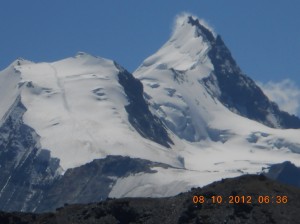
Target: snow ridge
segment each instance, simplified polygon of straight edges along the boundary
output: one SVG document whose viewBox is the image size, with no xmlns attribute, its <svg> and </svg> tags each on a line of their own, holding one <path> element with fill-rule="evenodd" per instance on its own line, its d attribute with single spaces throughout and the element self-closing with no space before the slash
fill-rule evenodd
<svg viewBox="0 0 300 224">
<path fill-rule="evenodd" d="M 142 138 L 130 122 L 126 108 L 129 102 L 123 86 L 119 83 L 120 77 L 120 67 L 116 67 L 114 61 L 92 56 L 86 53 L 79 53 L 74 57 L 51 63 L 27 63 L 17 62 L 6 70 L 2 71 L 0 75 L 2 90 L 6 90 L 0 97 L 6 100 L 1 102 L 2 123 L 5 115 L 10 113 L 9 108 L 14 109 L 13 102 L 20 98 L 26 109 L 23 119 L 24 123 L 34 129 L 40 137 L 42 148 L 50 150 L 52 157 L 60 158 L 60 164 L 64 170 L 82 165 L 97 158 L 103 158 L 109 155 L 121 155 L 156 160 L 154 153 L 166 154 L 167 149 L 155 143 L 155 139 L 148 140 Z M 176 155 L 161 156 L 163 163 L 179 164 Z M 167 137 L 167 132 L 162 130 L 163 136 Z M 159 144 L 164 144 L 163 139 Z M 128 76 L 131 74 L 123 74 Z"/>
</svg>

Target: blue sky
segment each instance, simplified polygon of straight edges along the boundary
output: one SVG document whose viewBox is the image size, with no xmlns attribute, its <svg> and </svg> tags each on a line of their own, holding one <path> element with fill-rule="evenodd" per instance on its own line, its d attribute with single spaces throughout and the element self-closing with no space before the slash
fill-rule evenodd
<svg viewBox="0 0 300 224">
<path fill-rule="evenodd" d="M 72 56 L 81 51 L 115 60 L 130 71 L 134 71 L 142 61 L 156 51 L 169 37 L 172 31 L 172 26 L 175 16 L 182 12 L 190 12 L 207 21 L 224 40 L 238 63 L 244 72 L 255 80 L 265 83 L 269 81 L 278 82 L 287 78 L 293 81 L 296 86 L 300 86 L 300 65 L 299 61 L 300 43 L 300 1 L 296 0 L 285 1 L 281 0 L 254 0 L 250 1 L 232 0 L 139 0 L 58 0 L 44 1 L 33 0 L 21 1 L 12 0 L 1 2 L 0 13 L 0 69 L 2 70 L 18 57 L 22 57 L 36 62 L 47 61 L 53 61 Z"/>
</svg>

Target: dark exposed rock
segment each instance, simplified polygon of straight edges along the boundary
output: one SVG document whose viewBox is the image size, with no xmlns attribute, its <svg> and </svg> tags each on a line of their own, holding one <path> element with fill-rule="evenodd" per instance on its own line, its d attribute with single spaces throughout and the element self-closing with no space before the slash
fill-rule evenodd
<svg viewBox="0 0 300 224">
<path fill-rule="evenodd" d="M 49 150 L 41 148 L 40 138 L 33 128 L 23 123 L 23 116 L 27 109 L 22 104 L 19 96 L 16 101 L 7 112 L 0 124 L 0 210 L 9 211 L 31 211 L 38 212 L 53 211 L 58 207 L 62 206 L 66 203 L 85 203 L 103 200 L 107 197 L 112 187 L 115 183 L 118 177 L 123 177 L 140 172 L 154 172 L 149 168 L 154 165 L 162 166 L 166 167 L 168 165 L 161 165 L 147 161 L 118 156 L 109 156 L 104 159 L 98 159 L 79 167 L 67 170 L 63 176 L 60 172 L 59 159 L 52 158 Z M 136 79 L 129 73 L 116 64 L 120 70 L 119 81 L 128 97 L 129 103 L 126 107 L 131 124 L 143 137 L 147 138 L 167 147 L 171 147 L 172 141 L 169 137 L 166 129 L 158 118 L 152 115 L 143 97 L 143 88 L 141 82 Z M 99 97 L 104 97 L 101 88 L 93 90 L 94 94 Z M 32 82 L 28 82 L 27 87 L 33 87 Z"/>
<path fill-rule="evenodd" d="M 156 172 L 151 170 L 151 167 L 156 166 L 167 168 L 167 165 L 152 162 L 140 159 L 118 156 L 109 156 L 103 159 L 98 159 L 79 167 L 67 170 L 64 175 L 60 175 L 59 170 L 59 160 L 51 157 L 49 151 L 41 148 L 39 141 L 39 137 L 33 129 L 23 123 L 22 117 L 26 109 L 18 99 L 0 128 L 0 210 L 7 211 L 30 211 L 38 212 L 53 211 L 67 203 L 85 203 L 103 200 L 107 198 L 113 185 L 114 185 L 118 178 L 141 172 L 147 173 Z"/>
<path fill-rule="evenodd" d="M 0 209 L 8 211 L 33 211 L 43 196 L 44 191 L 50 187 L 52 183 L 58 176 L 59 160 L 50 157 L 50 151 L 40 148 L 39 137 L 33 129 L 23 123 L 22 117 L 26 109 L 22 104 L 18 98 L 9 112 L 4 122 L 0 128 L 0 163 L 1 167 L 0 172 Z"/>
<path fill-rule="evenodd" d="M 168 165 L 148 161 L 136 158 L 136 159 L 120 156 L 108 156 L 103 159 L 98 159 L 84 165 L 72 169 L 68 169 L 65 174 L 58 179 L 49 190 L 46 191 L 43 200 L 38 206 L 36 210 L 38 212 L 53 211 L 57 208 L 62 206 L 66 203 L 70 204 L 79 203 L 87 203 L 101 201 L 107 198 L 113 186 L 119 177 L 125 177 L 139 172 L 150 173 L 156 172 L 150 168 L 154 166 L 159 167 L 165 167 Z"/>
<path fill-rule="evenodd" d="M 234 111 L 238 111 L 239 114 L 246 117 L 257 121 L 271 127 L 290 128 L 300 128 L 300 119 L 297 117 L 280 110 L 277 104 L 270 101 L 252 79 L 244 75 L 232 57 L 220 36 L 217 36 L 216 40 L 213 43 L 209 55 L 213 64 L 215 69 L 215 73 L 221 93 L 220 98 L 219 96 L 220 101 L 230 109 Z M 277 122 L 277 124 L 267 119 L 270 114 L 274 115 Z"/>
<path fill-rule="evenodd" d="M 128 119 L 131 124 L 138 132 L 142 136 L 153 141 L 169 148 L 170 148 L 170 144 L 173 144 L 164 125 L 159 118 L 152 114 L 149 109 L 148 105 L 145 100 L 143 96 L 143 86 L 141 82 L 133 77 L 133 75 L 128 72 L 119 65 L 115 63 L 116 67 L 120 70 L 119 76 L 119 82 L 123 87 L 126 94 L 128 98 L 129 104 L 125 108 L 128 114 Z"/>
<path fill-rule="evenodd" d="M 300 187 L 300 168 L 298 167 L 297 167 L 289 161 L 286 161 L 286 162 L 279 164 L 275 164 L 270 166 L 270 168 L 268 172 L 263 175 L 265 175 L 270 178 L 278 181 L 282 183 L 287 184 L 298 187 Z"/>
<path fill-rule="evenodd" d="M 297 117 L 279 109 L 278 105 L 268 99 L 268 98 L 256 84 L 252 79 L 245 75 L 243 73 L 233 58 L 229 50 L 219 35 L 215 37 L 209 30 L 200 23 L 198 19 L 194 19 L 193 17 L 189 17 L 189 23 L 192 25 L 197 27 L 197 31 L 211 46 L 208 55 L 214 67 L 214 73 L 211 74 L 210 77 L 203 80 L 205 82 L 212 82 L 219 87 L 220 94 L 215 93 L 214 96 L 217 96 L 222 103 L 232 111 L 250 119 L 255 120 L 268 126 L 278 128 L 300 128 L 300 119 Z M 274 116 L 276 121 L 275 123 L 267 117 L 271 115 Z"/>
<path fill-rule="evenodd" d="M 227 224 L 241 223 L 250 224 L 255 223 L 259 224 L 266 223 L 298 223 L 300 216 L 298 211 L 300 207 L 300 190 L 287 185 L 283 185 L 269 179 L 261 180 L 259 176 L 251 175 L 246 175 L 240 177 L 229 179 L 211 184 L 202 188 L 194 188 L 190 192 L 167 198 L 138 198 L 108 199 L 104 202 L 82 205 L 78 204 L 72 205 L 67 205 L 53 213 L 36 214 L 20 213 L 0 213 L 0 223 L 22 223 L 49 224 L 72 223 L 76 224 L 83 223 L 120 223 L 124 224 L 147 223 L 163 223 L 167 224 L 180 223 L 197 223 L 202 224 L 229 223 Z M 258 196 L 287 196 L 289 202 L 276 204 L 276 200 L 271 200 L 270 203 L 258 203 Z M 252 196 L 251 203 L 236 203 L 230 204 L 226 201 L 233 191 L 235 191 L 236 196 Z M 193 196 L 205 195 L 207 196 L 204 203 L 193 204 L 192 200 Z M 213 203 L 211 197 L 217 195 L 223 197 L 223 203 Z M 279 195 L 276 189 L 281 189 L 282 193 Z"/>
</svg>

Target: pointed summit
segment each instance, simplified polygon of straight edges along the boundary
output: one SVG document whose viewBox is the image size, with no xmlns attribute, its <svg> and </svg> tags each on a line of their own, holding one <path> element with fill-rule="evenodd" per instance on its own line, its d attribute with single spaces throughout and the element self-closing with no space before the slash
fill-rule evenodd
<svg viewBox="0 0 300 224">
<path fill-rule="evenodd" d="M 199 102 L 203 102 L 208 100 L 205 96 L 207 93 L 204 88 L 199 89 L 197 85 L 202 85 L 201 80 L 210 76 L 214 69 L 208 54 L 212 48 L 212 46 L 216 41 L 215 36 L 211 29 L 203 23 L 197 18 L 191 15 L 183 14 L 176 18 L 174 29 L 170 39 L 153 55 L 146 59 L 140 68 L 134 74 L 144 83 L 146 95 L 148 94 L 150 102 L 153 104 L 160 117 L 170 129 L 180 137 L 190 141 L 197 141 L 207 138 L 211 135 L 207 129 L 207 122 L 211 119 L 211 115 L 202 107 L 198 112 Z M 165 96 L 158 99 L 154 96 Z M 191 99 L 189 102 L 185 99 Z"/>
<path fill-rule="evenodd" d="M 200 37 L 200 36 L 207 41 L 211 42 L 215 40 L 216 36 L 215 32 L 213 30 L 204 20 L 200 19 L 195 16 L 186 13 L 178 16 L 177 17 L 175 21 L 175 25 L 174 29 L 173 36 L 175 36 L 187 30 L 187 29 L 191 31 L 192 32 L 185 33 L 185 35 L 189 35 L 194 37 L 195 38 Z"/>
<path fill-rule="evenodd" d="M 198 67 L 199 64 L 204 65 L 210 70 L 213 68 L 212 65 L 208 59 L 207 54 L 210 49 L 213 42 L 215 42 L 215 35 L 211 28 L 208 26 L 201 20 L 191 15 L 187 14 L 184 14 L 177 17 L 175 21 L 174 28 L 173 32 L 170 38 L 156 53 L 145 60 L 142 66 L 146 67 L 153 66 L 153 65 L 159 69 L 170 69 L 170 68 L 181 71 L 189 70 Z"/>
<path fill-rule="evenodd" d="M 142 81 L 145 87 L 145 92 L 147 97 L 167 127 L 180 137 L 190 141 L 198 141 L 205 138 L 216 139 L 222 139 L 217 132 L 210 128 L 212 123 L 223 122 L 225 114 L 228 121 L 231 116 L 233 120 L 238 115 L 248 119 L 253 120 L 273 128 L 300 128 L 300 119 L 294 116 L 280 110 L 277 105 L 268 99 L 263 92 L 250 77 L 246 76 L 239 67 L 220 36 L 215 34 L 211 28 L 203 21 L 192 15 L 184 14 L 177 17 L 171 38 L 153 55 L 147 58 L 134 74 L 137 77 Z"/>
<path fill-rule="evenodd" d="M 23 58 L 20 57 L 18 58 L 14 61 L 12 62 L 11 66 L 19 66 L 29 64 L 35 63 L 34 62 L 27 60 Z"/>
<path fill-rule="evenodd" d="M 93 56 L 87 53 L 82 51 L 78 51 L 75 56 L 76 58 L 81 57 L 88 56 L 92 56 L 93 58 Z"/>
</svg>

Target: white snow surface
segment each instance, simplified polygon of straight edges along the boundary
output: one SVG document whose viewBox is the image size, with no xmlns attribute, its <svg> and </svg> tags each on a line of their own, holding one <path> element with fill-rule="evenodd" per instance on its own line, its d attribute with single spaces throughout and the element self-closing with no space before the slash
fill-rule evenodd
<svg viewBox="0 0 300 224">
<path fill-rule="evenodd" d="M 198 141 L 208 137 L 206 125 L 213 117 L 210 110 L 214 110 L 218 113 L 221 106 L 217 100 L 211 98 L 210 94 L 202 84 L 202 80 L 210 75 L 213 71 L 213 66 L 207 54 L 211 46 L 202 36 L 195 35 L 200 31 L 194 26 L 188 23 L 188 16 L 178 18 L 176 27 L 169 41 L 153 55 L 146 59 L 140 67 L 134 73 L 135 77 L 139 78 L 143 82 L 146 95 L 153 107 L 153 109 L 165 122 L 170 129 L 180 137 L 193 141 Z M 218 92 L 217 88 L 214 92 Z"/>
<path fill-rule="evenodd" d="M 140 79 L 144 85 L 145 97 L 150 103 L 151 111 L 161 118 L 164 122 L 179 138 L 175 138 L 175 144 L 174 149 L 184 161 L 184 169 L 174 169 L 152 168 L 159 171 L 154 174 L 138 174 L 118 180 L 111 193 L 110 197 L 139 196 L 159 196 L 174 195 L 195 186 L 203 186 L 221 178 L 237 176 L 248 173 L 258 173 L 271 164 L 289 161 L 300 167 L 300 139 L 296 136 L 300 136 L 300 130 L 292 129 L 285 130 L 269 128 L 257 122 L 235 114 L 218 101 L 216 96 L 219 92 L 218 88 L 212 85 L 208 88 L 203 84 L 203 79 L 213 74 L 213 66 L 206 54 L 211 45 L 201 38 L 195 38 L 195 27 L 187 23 L 187 16 L 185 21 L 181 16 L 180 21 L 169 41 L 153 55 L 146 59 L 138 69 L 134 72 L 134 76 Z"/>
<path fill-rule="evenodd" d="M 122 87 L 118 81 L 118 70 L 112 61 L 106 59 L 94 57 L 83 52 L 74 57 L 51 63 L 31 63 L 11 66 L 16 72 L 1 71 L 0 79 L 7 79 L 0 83 L 7 87 L 1 96 L 6 100 L 3 115 L 20 93 L 21 101 L 27 109 L 23 117 L 24 123 L 33 128 L 41 138 L 40 139 L 42 148 L 50 150 L 52 157 L 60 158 L 60 165 L 64 170 L 85 164 L 95 159 L 103 158 L 109 155 L 121 155 L 160 161 L 168 164 L 179 165 L 176 154 L 169 153 L 170 150 L 151 141 L 142 138 L 129 123 L 128 116 L 124 106 L 128 104 L 127 98 Z M 8 79 L 11 75 L 13 78 Z"/>
</svg>

